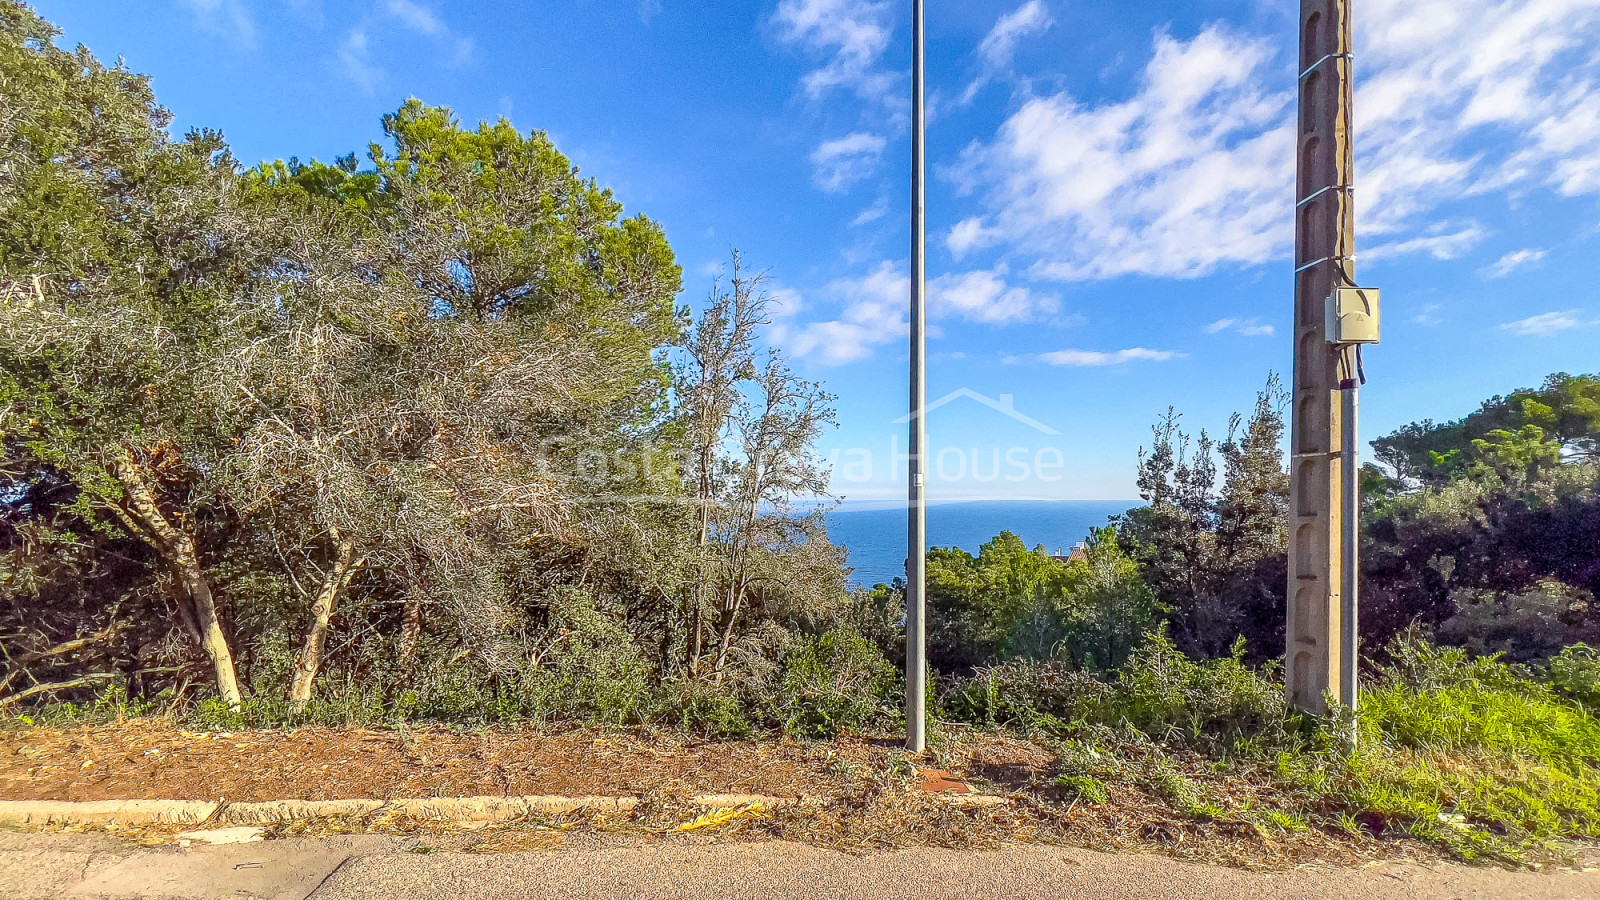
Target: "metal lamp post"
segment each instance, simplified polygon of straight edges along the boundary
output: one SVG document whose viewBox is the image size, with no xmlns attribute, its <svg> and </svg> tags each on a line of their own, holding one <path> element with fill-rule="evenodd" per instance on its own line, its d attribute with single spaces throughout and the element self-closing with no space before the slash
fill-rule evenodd
<svg viewBox="0 0 1600 900">
<path fill-rule="evenodd" d="M 926 527 L 925 465 L 926 429 L 924 415 L 926 399 L 925 376 L 925 190 L 924 1 L 913 0 L 913 122 L 910 303 L 910 424 L 908 474 L 908 526 L 906 603 L 906 749 L 916 754 L 926 750 L 925 722 L 927 685 L 925 579 Z"/>
</svg>

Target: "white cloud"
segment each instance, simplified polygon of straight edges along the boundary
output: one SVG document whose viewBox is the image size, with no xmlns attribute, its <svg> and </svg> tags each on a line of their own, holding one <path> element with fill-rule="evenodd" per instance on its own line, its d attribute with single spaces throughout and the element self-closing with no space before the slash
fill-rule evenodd
<svg viewBox="0 0 1600 900">
<path fill-rule="evenodd" d="M 838 306 L 839 312 L 833 319 L 801 323 L 792 321 L 796 311 L 813 309 L 816 305 L 787 289 L 773 291 L 775 324 L 771 341 L 794 355 L 832 366 L 868 358 L 876 347 L 904 338 L 908 334 L 909 282 L 905 263 L 884 261 L 864 277 L 833 280 L 819 292 L 826 306 Z M 1055 327 L 1083 324 L 1083 315 L 1059 315 L 1059 299 L 1007 282 L 1004 266 L 995 269 L 945 274 L 929 281 L 927 300 L 930 320 L 954 320 L 991 325 L 1041 321 Z M 1145 353 L 1154 351 L 1133 350 L 1124 353 Z M 937 336 L 937 329 L 930 329 L 930 336 Z"/>
<path fill-rule="evenodd" d="M 1009 285 L 1006 281 L 1004 268 L 993 270 L 980 270 L 957 274 L 947 274 L 931 280 L 928 285 L 928 304 L 930 317 L 953 318 L 984 324 L 1005 324 L 1041 320 L 1059 311 L 1059 300 L 1052 296 L 1041 295 L 1025 287 Z"/>
<path fill-rule="evenodd" d="M 769 301 L 767 309 L 768 315 L 774 321 L 791 318 L 800 312 L 805 306 L 803 298 L 799 292 L 789 288 L 778 287 L 770 290 L 768 295 Z"/>
<path fill-rule="evenodd" d="M 1480 274 L 1487 278 L 1502 278 L 1516 271 L 1536 266 L 1544 260 L 1549 252 L 1545 250 L 1528 248 L 1507 253 L 1494 263 L 1482 270 Z"/>
<path fill-rule="evenodd" d="M 823 293 L 841 304 L 844 310 L 836 320 L 814 322 L 773 333 L 773 340 L 795 356 L 809 358 L 826 365 L 840 365 L 869 357 L 875 347 L 906 336 L 909 328 L 907 320 L 909 281 L 902 264 L 883 262 L 873 272 L 859 279 L 840 279 L 830 283 Z"/>
<path fill-rule="evenodd" d="M 1518 336 L 1531 336 L 1548 337 L 1561 332 L 1578 328 L 1585 324 L 1577 317 L 1577 309 L 1561 312 L 1549 312 L 1503 324 L 1498 328 Z"/>
<path fill-rule="evenodd" d="M 1000 231 L 987 225 L 981 217 L 974 217 L 963 220 L 952 227 L 945 240 L 947 248 L 956 259 L 961 259 L 972 250 L 990 246 L 1000 239 Z"/>
<path fill-rule="evenodd" d="M 1205 326 L 1202 330 L 1205 334 L 1212 335 L 1231 330 L 1240 335 L 1249 337 L 1264 336 L 1272 336 L 1275 332 L 1275 327 L 1270 324 L 1260 323 L 1258 318 L 1241 319 L 1235 318 L 1223 318 L 1215 321 Z"/>
<path fill-rule="evenodd" d="M 979 91 L 1011 68 L 1018 44 L 1025 38 L 1046 31 L 1054 22 L 1043 0 L 1030 0 L 1021 6 L 1000 18 L 979 45 L 976 52 L 981 67 L 980 72 L 961 94 L 958 103 L 964 107 L 972 103 Z"/>
<path fill-rule="evenodd" d="M 850 223 L 852 227 L 868 224 L 884 217 L 890 211 L 887 197 L 880 197 L 873 205 L 862 210 Z"/>
<path fill-rule="evenodd" d="M 1166 361 L 1185 356 L 1175 351 L 1153 350 L 1141 347 L 1137 347 L 1109 352 L 1071 349 L 1042 353 L 1033 358 L 1050 365 L 1074 367 L 1104 367 L 1138 361 Z M 1030 357 L 1007 357 L 1004 361 L 1010 363 L 1027 361 Z"/>
<path fill-rule="evenodd" d="M 415 34 L 436 40 L 452 49 L 452 57 L 448 62 L 452 65 L 462 65 L 470 61 L 476 50 L 474 38 L 458 35 L 431 9 L 413 0 L 386 0 L 384 10 L 405 28 Z"/>
<path fill-rule="evenodd" d="M 1425 306 L 1413 317 L 1413 321 L 1419 325 L 1430 326 L 1441 324 L 1444 320 L 1440 313 L 1443 308 L 1442 304 L 1434 303 Z"/>
<path fill-rule="evenodd" d="M 1001 17 L 978 47 L 978 55 L 991 69 L 1001 69 L 1010 65 L 1019 42 L 1025 37 L 1047 30 L 1054 21 L 1042 0 L 1031 0 L 1019 8 Z"/>
<path fill-rule="evenodd" d="M 1364 227 L 1376 231 L 1407 231 L 1413 219 L 1454 196 L 1543 184 L 1570 195 L 1600 191 L 1600 120 L 1594 112 L 1600 101 L 1600 59 L 1592 51 L 1600 25 L 1600 0 L 1371 0 L 1360 15 L 1357 38 L 1361 64 L 1355 108 L 1362 208 L 1372 211 Z"/>
<path fill-rule="evenodd" d="M 1211 25 L 1188 41 L 1160 33 L 1131 97 L 1089 104 L 1064 91 L 1028 100 L 1006 120 L 991 140 L 973 144 L 950 173 L 961 190 L 977 192 L 984 209 L 965 234 L 987 234 L 1016 254 L 1037 260 L 1034 275 L 1069 280 L 1105 279 L 1128 275 L 1195 277 L 1228 265 L 1253 265 L 1286 258 L 1291 248 L 1294 96 L 1283 70 L 1294 65 L 1284 41 Z M 1460 198 L 1493 193 L 1515 196 L 1540 188 L 1565 196 L 1600 195 L 1600 53 L 1600 0 L 1369 0 L 1357 19 L 1357 196 L 1363 260 L 1416 252 L 1454 259 L 1487 233 L 1477 222 L 1456 223 L 1448 232 L 1429 229 Z"/>
<path fill-rule="evenodd" d="M 810 99 L 818 100 L 834 89 L 847 89 L 868 101 L 885 102 L 898 76 L 878 66 L 891 41 L 893 5 L 885 0 L 780 0 L 773 19 L 784 41 L 801 46 L 828 61 L 803 77 L 802 84 Z"/>
<path fill-rule="evenodd" d="M 982 189 L 990 214 L 961 223 L 962 237 L 952 233 L 953 248 L 972 245 L 963 238 L 984 234 L 1038 258 L 1035 275 L 1062 280 L 1087 280 L 1137 274 L 1189 277 L 1206 274 L 1223 262 L 1260 263 L 1287 248 L 1288 190 L 1293 174 L 1291 94 L 1263 88 L 1275 49 L 1269 42 L 1212 27 L 1186 43 L 1161 34 L 1133 98 L 1092 108 L 1063 93 L 1029 100 L 1003 124 L 993 143 L 969 146 L 953 174 L 962 190 Z"/>
<path fill-rule="evenodd" d="M 1486 231 L 1478 222 L 1467 222 L 1430 227 L 1420 236 L 1377 244 L 1359 252 L 1359 258 L 1368 262 L 1405 255 L 1425 253 L 1440 261 L 1456 259 L 1486 236 Z"/>
<path fill-rule="evenodd" d="M 656 15 L 660 14 L 664 8 L 661 0 L 638 0 L 638 14 L 641 21 L 644 25 L 649 26 Z"/>
<path fill-rule="evenodd" d="M 345 73 L 365 95 L 371 96 L 384 77 L 385 72 L 370 61 L 367 35 L 364 29 L 358 27 L 349 32 L 339 51 L 339 58 Z"/>
<path fill-rule="evenodd" d="M 823 142 L 813 152 L 810 158 L 814 168 L 813 177 L 814 183 L 823 190 L 832 193 L 842 193 L 857 183 L 869 177 L 876 171 L 887 142 L 883 136 L 865 132 L 855 132 L 840 138 Z"/>
<path fill-rule="evenodd" d="M 243 0 L 184 0 L 185 4 L 194 12 L 201 27 L 208 31 L 222 36 L 244 47 L 254 47 L 256 43 L 256 26 Z"/>
<path fill-rule="evenodd" d="M 388 0 L 385 9 L 409 30 L 421 35 L 436 36 L 444 33 L 448 30 L 442 21 L 429 9 L 411 0 Z"/>
</svg>

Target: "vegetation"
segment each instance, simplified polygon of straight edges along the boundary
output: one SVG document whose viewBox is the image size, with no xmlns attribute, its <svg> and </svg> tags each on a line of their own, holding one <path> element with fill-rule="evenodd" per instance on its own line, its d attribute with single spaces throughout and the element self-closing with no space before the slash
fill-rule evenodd
<svg viewBox="0 0 1600 900">
<path fill-rule="evenodd" d="M 826 494 L 827 473 L 811 447 L 832 422 L 831 397 L 767 347 L 768 294 L 737 253 L 696 314 L 678 304 L 683 278 L 663 229 L 578 172 L 545 135 L 498 122 L 466 127 L 447 110 L 410 99 L 387 117 L 366 158 L 240 166 L 214 131 L 174 137 L 144 78 L 55 45 L 56 31 L 20 2 L 0 3 L 0 455 L 0 711 L 30 722 L 71 722 L 163 711 L 208 727 L 439 722 L 659 726 L 716 738 L 777 731 L 815 738 L 899 728 L 904 583 L 849 592 L 845 555 L 802 501 Z M 1323 722 L 1288 710 L 1281 686 L 1286 553 L 1283 388 L 1272 378 L 1219 442 L 1168 411 L 1137 461 L 1143 505 L 1090 535 L 1083 554 L 1063 562 L 1005 532 L 973 554 L 941 547 L 927 557 L 936 709 L 946 724 L 1021 733 L 1055 755 L 1042 803 L 1111 804 L 1129 784 L 1194 822 L 1244 824 L 1262 833 L 1406 834 L 1467 858 L 1517 860 L 1600 834 L 1600 485 L 1600 377 L 1555 375 L 1540 389 L 1494 399 L 1460 422 L 1414 424 L 1376 442 L 1380 463 L 1364 471 L 1362 635 L 1372 661 L 1359 714 Z M 1220 788 L 1224 775 L 1252 785 L 1244 795 Z"/>
<path fill-rule="evenodd" d="M 318 715 L 496 720 L 557 717 L 634 723 L 732 702 L 757 723 L 787 723 L 796 713 L 771 698 L 816 647 L 858 646 L 831 635 L 849 605 L 841 551 L 791 501 L 826 485 L 811 444 L 831 422 L 830 397 L 761 347 L 767 296 L 737 258 L 696 321 L 677 303 L 682 275 L 661 229 L 576 170 L 543 133 L 521 134 L 504 121 L 467 129 L 446 110 L 410 100 L 388 117 L 367 158 L 239 166 L 214 131 L 173 138 L 144 78 L 55 46 L 56 30 L 21 3 L 0 2 L 0 76 L 9 113 L 0 129 L 6 168 L 0 184 L 0 477 L 5 482 L 0 572 L 1 706 L 86 697 L 107 687 L 259 721 Z"/>
</svg>

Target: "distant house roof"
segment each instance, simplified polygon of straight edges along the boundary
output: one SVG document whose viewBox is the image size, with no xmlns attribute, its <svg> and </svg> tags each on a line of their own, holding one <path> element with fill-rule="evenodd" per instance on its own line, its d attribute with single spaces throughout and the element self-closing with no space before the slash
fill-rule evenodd
<svg viewBox="0 0 1600 900">
<path fill-rule="evenodd" d="M 1088 559 L 1088 547 L 1086 543 L 1079 542 L 1072 550 L 1069 554 L 1062 555 L 1059 550 L 1050 558 L 1065 563 L 1071 563 Z"/>
</svg>

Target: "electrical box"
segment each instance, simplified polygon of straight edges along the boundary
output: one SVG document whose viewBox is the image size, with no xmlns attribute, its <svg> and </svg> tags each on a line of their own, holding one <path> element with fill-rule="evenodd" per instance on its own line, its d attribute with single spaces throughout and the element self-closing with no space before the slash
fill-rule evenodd
<svg viewBox="0 0 1600 900">
<path fill-rule="evenodd" d="M 1373 288 L 1341 287 L 1335 289 L 1327 300 L 1325 333 L 1328 341 L 1335 344 L 1377 344 L 1380 340 L 1380 316 L 1379 311 L 1380 291 Z"/>
</svg>

